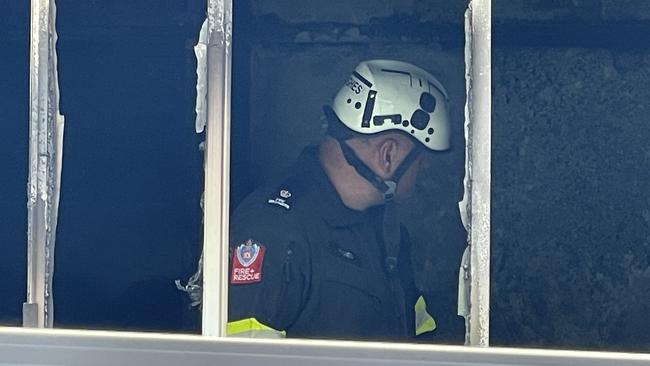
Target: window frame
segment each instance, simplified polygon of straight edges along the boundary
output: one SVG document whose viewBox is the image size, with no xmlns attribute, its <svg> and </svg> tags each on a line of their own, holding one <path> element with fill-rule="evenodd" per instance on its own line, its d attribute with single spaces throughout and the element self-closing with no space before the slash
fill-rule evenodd
<svg viewBox="0 0 650 366">
<path fill-rule="evenodd" d="M 28 284 L 27 299 L 23 307 L 23 326 L 48 328 L 53 326 L 53 309 L 51 285 L 53 274 L 53 257 L 57 219 L 63 144 L 63 117 L 59 112 L 59 98 L 56 49 L 56 0 L 31 0 L 30 57 L 30 168 L 28 190 Z M 226 335 L 228 285 L 230 146 L 230 125 L 232 53 L 232 0 L 207 0 L 207 118 L 205 132 L 205 181 L 204 214 L 202 335 L 222 337 Z M 490 45 L 491 5 L 489 0 L 472 0 L 466 14 L 466 74 L 468 95 L 466 109 L 466 192 L 461 206 L 469 236 L 470 260 L 463 270 L 469 270 L 470 289 L 468 321 L 467 344 L 487 346 L 489 341 L 489 225 Z"/>
<path fill-rule="evenodd" d="M 469 298 L 464 300 L 469 306 L 469 311 L 466 315 L 466 344 L 487 347 L 489 343 L 490 222 L 491 112 L 491 2 L 487 0 L 471 0 L 465 16 L 466 45 L 465 49 L 467 98 L 465 113 L 466 155 L 465 197 L 459 204 L 468 233 L 469 261 L 460 269 L 469 273 Z M 232 30 L 232 0 L 208 0 L 207 95 L 208 110 L 206 128 L 203 269 L 203 315 L 202 334 L 208 336 L 225 336 L 227 320 L 229 225 L 230 128 Z"/>
<path fill-rule="evenodd" d="M 405 366 L 422 365 L 445 366 L 455 365 L 478 366 L 498 365 L 511 366 L 574 365 L 581 366 L 604 366 L 608 365 L 633 366 L 647 365 L 650 360 L 650 355 L 625 353 L 495 348 L 413 344 L 289 339 L 273 340 L 222 338 L 190 335 L 152 334 L 140 333 L 49 329 L 39 330 L 19 328 L 0 328 L 0 349 L 3 365 L 88 365 L 157 365 L 161 366 L 182 364 L 188 366 L 212 364 L 247 365 L 291 366 L 314 365 L 392 365 Z"/>
<path fill-rule="evenodd" d="M 165 365 L 180 359 L 189 366 L 207 362 L 238 364 L 257 364 L 262 356 L 270 364 L 302 364 L 306 361 L 326 365 L 335 360 L 341 364 L 356 365 L 372 363 L 450 365 L 538 365 L 557 363 L 608 365 L 614 360 L 621 365 L 640 365 L 650 361 L 650 355 L 608 352 L 560 351 L 505 348 L 489 348 L 489 306 L 491 94 L 491 0 L 471 0 L 466 15 L 466 68 L 467 102 L 465 110 L 466 156 L 465 199 L 459 203 L 471 250 L 467 267 L 460 268 L 470 283 L 470 306 L 467 343 L 476 347 L 342 341 L 327 341 L 292 339 L 280 340 L 226 338 L 228 278 L 231 80 L 232 58 L 232 0 L 206 0 L 208 5 L 207 94 L 203 263 L 203 323 L 201 336 L 106 331 L 0 328 L 0 352 L 4 361 L 16 364 L 61 363 L 83 364 L 90 356 L 99 363 L 131 365 L 154 362 Z M 47 263 L 45 252 L 54 250 L 54 235 L 48 238 L 47 231 L 55 232 L 61 164 L 63 118 L 59 113 L 56 62 L 55 0 L 31 0 L 30 67 L 30 178 L 28 198 L 38 200 L 38 187 L 50 187 L 50 200 L 29 208 L 28 219 L 31 225 L 28 237 L 28 295 L 23 325 L 40 328 L 52 327 L 52 318 L 46 315 L 49 304 L 47 284 L 54 269 Z M 43 163 L 48 174 L 38 176 L 39 157 L 48 156 Z M 42 146 L 50 146 L 50 150 L 42 151 Z"/>
<path fill-rule="evenodd" d="M 26 300 L 23 304 L 23 326 L 36 327 L 53 327 L 52 275 L 54 268 L 54 255 L 62 165 L 64 119 L 59 110 L 59 95 L 56 46 L 57 39 L 56 26 L 56 5 L 54 0 L 31 0 L 30 5 L 30 55 L 29 96 L 29 173 L 27 189 L 27 289 Z"/>
<path fill-rule="evenodd" d="M 205 173 L 203 266 L 202 335 L 224 337 L 226 333 L 228 297 L 227 273 L 228 269 L 230 164 L 230 133 L 232 30 L 232 0 L 208 0 L 207 24 L 208 28 L 207 57 L 207 119 L 205 129 Z"/>
<path fill-rule="evenodd" d="M 491 201 L 491 23 L 491 0 L 473 0 L 469 4 L 465 19 L 465 36 L 466 88 L 467 96 L 465 112 L 466 157 L 465 194 L 463 200 L 460 204 L 464 218 L 463 222 L 468 232 L 469 266 L 469 315 L 467 319 L 466 344 L 485 347 L 489 347 L 490 287 L 490 246 L 491 234 L 490 223 Z M 465 210 L 461 205 L 467 200 Z"/>
</svg>

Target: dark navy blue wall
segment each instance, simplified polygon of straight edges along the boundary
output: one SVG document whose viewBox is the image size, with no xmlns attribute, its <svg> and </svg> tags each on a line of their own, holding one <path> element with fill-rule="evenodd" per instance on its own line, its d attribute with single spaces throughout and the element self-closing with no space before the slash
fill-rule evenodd
<svg viewBox="0 0 650 366">
<path fill-rule="evenodd" d="M 28 148 L 28 115 L 29 65 L 29 2 L 2 0 L 0 4 L 0 12 L 11 16 L 0 16 L 0 236 L 0 325 L 21 325 L 21 308 L 26 296 L 26 195 Z"/>
<path fill-rule="evenodd" d="M 173 279 L 188 277 L 194 271 L 200 247 L 201 219 L 200 200 L 202 189 L 202 153 L 197 149 L 202 137 L 194 133 L 195 64 L 193 49 L 204 14 L 204 8 L 185 1 L 123 1 L 83 2 L 58 0 L 59 64 L 62 112 L 66 118 L 64 161 L 54 283 L 56 314 L 56 326 L 63 327 L 189 331 L 196 329 L 197 312 L 188 310 L 186 297 L 175 289 Z"/>
</svg>

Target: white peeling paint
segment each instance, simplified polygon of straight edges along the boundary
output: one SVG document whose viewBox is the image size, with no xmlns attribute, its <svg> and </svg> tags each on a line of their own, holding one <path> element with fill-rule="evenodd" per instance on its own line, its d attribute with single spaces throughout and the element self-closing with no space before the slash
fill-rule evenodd
<svg viewBox="0 0 650 366">
<path fill-rule="evenodd" d="M 466 330 L 465 337 L 465 344 L 468 345 L 470 340 L 469 335 L 470 296 L 470 274 L 469 270 L 470 260 L 470 248 L 468 245 L 464 250 L 458 274 L 458 308 L 457 315 L 462 316 L 465 320 L 465 326 Z"/>
<path fill-rule="evenodd" d="M 463 254 L 458 276 L 458 307 L 457 314 L 465 319 L 466 334 L 465 335 L 465 344 L 469 345 L 470 339 L 469 335 L 470 333 L 469 318 L 470 314 L 470 276 L 469 267 L 470 263 L 469 248 L 470 220 L 471 189 L 470 172 L 470 166 L 471 162 L 470 157 L 471 148 L 470 137 L 470 99 L 471 77 L 472 60 L 471 53 L 472 38 L 471 25 L 471 6 L 469 6 L 464 15 L 465 44 L 464 53 L 465 69 L 466 101 L 464 109 L 465 167 L 465 174 L 463 180 L 464 191 L 462 200 L 458 204 L 461 221 L 468 235 L 468 245 Z"/>
<path fill-rule="evenodd" d="M 195 127 L 196 133 L 202 133 L 205 128 L 207 117 L 207 58 L 208 36 L 208 20 L 206 19 L 203 23 L 199 35 L 198 43 L 194 47 L 194 51 L 197 63 L 196 70 L 197 77 L 196 92 L 196 101 L 195 110 L 196 114 Z"/>
</svg>

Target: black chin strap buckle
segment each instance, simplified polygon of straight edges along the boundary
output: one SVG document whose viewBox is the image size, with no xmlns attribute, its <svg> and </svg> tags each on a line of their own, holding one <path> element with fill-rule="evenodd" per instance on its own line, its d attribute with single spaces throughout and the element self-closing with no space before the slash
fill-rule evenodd
<svg viewBox="0 0 650 366">
<path fill-rule="evenodd" d="M 395 196 L 396 191 L 397 183 L 393 181 L 384 181 L 384 185 L 388 188 L 383 192 L 383 197 L 385 201 L 391 201 Z"/>
</svg>

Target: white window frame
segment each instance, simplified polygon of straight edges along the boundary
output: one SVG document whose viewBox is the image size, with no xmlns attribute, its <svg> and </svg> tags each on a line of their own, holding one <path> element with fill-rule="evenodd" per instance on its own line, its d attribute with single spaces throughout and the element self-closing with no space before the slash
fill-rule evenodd
<svg viewBox="0 0 650 366">
<path fill-rule="evenodd" d="M 469 5 L 465 21 L 466 44 L 465 52 L 466 66 L 466 86 L 467 92 L 465 129 L 466 133 L 466 158 L 465 197 L 469 198 L 466 208 L 460 211 L 465 213 L 464 222 L 468 230 L 468 238 L 470 258 L 469 269 L 470 280 L 469 297 L 469 316 L 467 320 L 467 344 L 475 346 L 489 347 L 490 283 L 490 248 L 491 176 L 491 0 L 472 0 Z"/>
<path fill-rule="evenodd" d="M 69 365 L 139 365 L 146 364 L 191 366 L 209 364 L 248 365 L 293 365 L 316 364 L 364 365 L 375 364 L 406 365 L 536 365 L 561 364 L 584 365 L 648 365 L 650 355 L 618 353 L 486 348 L 489 344 L 490 136 L 490 108 L 491 0 L 472 0 L 466 18 L 468 44 L 466 48 L 468 99 L 466 110 L 467 164 L 466 197 L 460 205 L 468 231 L 471 251 L 469 264 L 470 300 L 468 343 L 477 347 L 289 339 L 271 340 L 226 338 L 229 209 L 230 149 L 230 103 L 232 44 L 232 0 L 207 0 L 209 36 L 207 53 L 208 79 L 205 173 L 203 287 L 203 327 L 201 336 L 79 330 L 0 328 L 0 365 L 64 364 Z M 63 118 L 59 113 L 55 47 L 56 41 L 54 0 L 31 0 L 30 79 L 30 159 L 28 260 L 29 294 L 24 313 L 25 326 L 48 328 L 52 323 L 48 284 L 51 279 L 51 256 L 53 250 L 61 166 Z"/>
<path fill-rule="evenodd" d="M 56 57 L 55 0 L 31 0 L 30 97 L 30 165 L 28 223 L 28 294 L 23 316 L 25 326 L 51 327 L 53 323 L 51 286 L 61 166 L 63 119 L 57 106 L 59 102 Z M 230 109 L 232 42 L 232 0 L 207 0 L 207 113 L 205 155 L 204 239 L 203 248 L 203 302 L 202 335 L 225 337 L 227 319 L 228 293 L 227 277 L 228 259 L 230 158 Z M 487 346 L 489 341 L 489 247 L 490 159 L 490 0 L 473 0 L 466 15 L 468 100 L 466 118 L 467 146 L 474 146 L 467 155 L 466 205 L 470 250 L 470 313 L 465 315 L 468 319 L 468 344 Z"/>
<path fill-rule="evenodd" d="M 28 365 L 105 366 L 109 365 L 132 366 L 152 365 L 161 366 L 181 365 L 185 366 L 220 365 L 237 366 L 241 365 L 288 366 L 320 365 L 363 366 L 389 365 L 470 366 L 534 366 L 557 365 L 588 366 L 647 366 L 650 362 L 650 355 L 618 353 L 492 348 L 454 346 L 361 342 L 325 341 L 290 339 L 278 340 L 253 340 L 198 336 L 67 330 L 33 330 L 22 328 L 0 328 L 0 365 L 7 366 Z"/>
<path fill-rule="evenodd" d="M 29 165 L 27 217 L 27 298 L 23 306 L 23 326 L 36 327 L 53 327 L 52 277 L 54 266 L 54 249 L 58 210 L 62 161 L 64 120 L 59 111 L 59 95 L 56 50 L 57 35 L 55 26 L 56 9 L 54 0 L 32 0 L 30 20 L 30 52 L 29 151 Z"/>
<path fill-rule="evenodd" d="M 206 336 L 226 336 L 228 296 L 227 274 L 228 266 L 230 154 L 230 116 L 232 29 L 232 0 L 208 0 L 207 88 L 207 112 L 205 158 L 204 232 L 203 261 L 202 334 Z"/>
<path fill-rule="evenodd" d="M 230 140 L 230 103 L 232 32 L 232 0 L 208 0 L 208 34 L 207 69 L 208 91 L 207 97 L 208 111 L 206 130 L 206 176 L 205 181 L 203 267 L 203 336 L 224 336 L 227 319 L 227 286 L 229 215 Z M 491 2 L 487 0 L 474 0 L 470 3 L 466 17 L 466 57 L 467 63 L 466 152 L 466 195 L 461 210 L 466 213 L 465 221 L 469 234 L 470 255 L 469 266 L 469 313 L 467 317 L 467 345 L 489 346 L 489 296 L 490 210 L 491 78 Z"/>
</svg>

